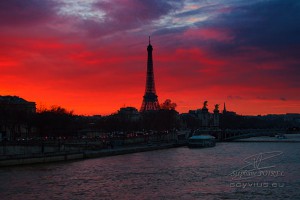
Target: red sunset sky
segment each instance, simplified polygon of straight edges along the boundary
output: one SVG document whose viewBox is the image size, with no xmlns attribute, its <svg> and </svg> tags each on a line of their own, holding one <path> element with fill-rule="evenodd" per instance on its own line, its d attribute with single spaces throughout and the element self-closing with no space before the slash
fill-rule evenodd
<svg viewBox="0 0 300 200">
<path fill-rule="evenodd" d="M 226 103 L 227 109 L 245 115 L 288 113 L 300 113 L 300 36 L 300 2 L 293 0 L 210 0 L 153 0 L 149 1 L 131 0 L 25 0 L 2 0 L 0 4 L 0 73 L 0 95 L 16 95 L 40 105 L 59 105 L 80 114 L 90 115 L 99 114 L 103 115 L 115 112 L 124 105 L 140 108 L 145 87 L 148 37 L 150 34 L 153 47 L 154 68 L 157 94 L 160 102 L 168 98 L 177 103 L 179 112 L 200 108 L 204 100 L 208 100 L 209 109 L 213 110 L 213 105 Z"/>
</svg>

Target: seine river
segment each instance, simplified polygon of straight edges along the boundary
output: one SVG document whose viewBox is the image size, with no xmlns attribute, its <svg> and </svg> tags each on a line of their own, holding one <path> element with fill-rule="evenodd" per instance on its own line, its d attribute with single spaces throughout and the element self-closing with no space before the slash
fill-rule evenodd
<svg viewBox="0 0 300 200">
<path fill-rule="evenodd" d="M 232 199 L 300 199 L 300 143 L 218 143 L 216 147 L 203 149 L 190 149 L 185 147 L 101 158 L 69 162 L 5 168 L 0 168 L 0 200 L 8 199 L 17 200 L 22 199 L 26 200 L 37 199 L 79 199 L 150 199 Z"/>
</svg>

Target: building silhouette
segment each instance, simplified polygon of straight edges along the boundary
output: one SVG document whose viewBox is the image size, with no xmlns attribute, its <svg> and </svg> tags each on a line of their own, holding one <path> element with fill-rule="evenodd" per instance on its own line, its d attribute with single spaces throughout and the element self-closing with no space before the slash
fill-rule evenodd
<svg viewBox="0 0 300 200">
<path fill-rule="evenodd" d="M 195 116 L 199 121 L 199 125 L 200 125 L 202 129 L 209 128 L 218 128 L 220 124 L 219 105 L 217 104 L 216 103 L 215 108 L 212 113 L 209 112 L 207 106 L 207 102 L 206 100 L 203 104 L 203 106 L 201 109 L 193 110 L 189 110 L 189 114 Z"/>
<path fill-rule="evenodd" d="M 34 102 L 29 102 L 17 96 L 0 96 L 0 110 L 2 111 L 4 110 L 8 112 L 13 112 L 22 111 L 28 113 L 35 113 L 36 111 L 36 103 Z"/>
<path fill-rule="evenodd" d="M 11 140 L 13 140 L 17 138 L 18 137 L 27 137 L 28 135 L 31 131 L 31 121 L 32 117 L 36 112 L 36 103 L 34 102 L 29 102 L 17 96 L 0 96 L 0 141 L 4 138 Z"/>
<path fill-rule="evenodd" d="M 145 93 L 143 97 L 143 100 L 142 105 L 140 111 L 141 112 L 155 110 L 159 110 L 160 108 L 158 100 L 158 97 L 156 93 L 155 86 L 154 76 L 153 65 L 153 59 L 152 54 L 153 48 L 150 41 L 150 35 L 149 37 L 149 44 L 147 48 L 148 53 L 147 70 L 146 84 Z"/>
<path fill-rule="evenodd" d="M 118 115 L 121 116 L 127 120 L 131 122 L 135 122 L 139 120 L 140 118 L 140 114 L 136 108 L 132 107 L 122 107 L 124 108 L 120 108 L 119 112 L 118 110 Z"/>
</svg>

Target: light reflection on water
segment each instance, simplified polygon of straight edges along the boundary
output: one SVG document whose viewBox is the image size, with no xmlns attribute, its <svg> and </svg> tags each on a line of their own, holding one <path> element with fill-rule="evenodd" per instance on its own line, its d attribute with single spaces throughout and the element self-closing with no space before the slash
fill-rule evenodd
<svg viewBox="0 0 300 200">
<path fill-rule="evenodd" d="M 6 168 L 0 168 L 0 191 L 1 199 L 98 199 L 221 199 L 281 199 L 285 198 L 300 199 L 300 145 L 296 143 L 218 143 L 216 147 L 203 149 L 190 149 L 185 147 L 102 158 L 70 162 Z M 283 151 L 282 155 L 268 161 L 270 165 L 276 165 L 275 169 L 285 172 L 283 177 L 256 177 L 252 181 L 261 182 L 271 181 L 285 183 L 283 188 L 260 188 L 251 187 L 243 188 L 229 187 L 233 177 L 227 176 L 233 171 L 245 165 L 243 159 L 254 154 L 271 151 Z"/>
</svg>

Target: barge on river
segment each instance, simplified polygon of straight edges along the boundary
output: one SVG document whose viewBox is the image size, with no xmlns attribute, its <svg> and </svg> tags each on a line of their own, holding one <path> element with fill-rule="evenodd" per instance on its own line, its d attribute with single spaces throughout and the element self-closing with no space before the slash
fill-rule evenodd
<svg viewBox="0 0 300 200">
<path fill-rule="evenodd" d="M 215 137 L 214 137 L 210 135 L 195 135 L 191 137 L 188 140 L 188 147 L 193 148 L 200 148 L 209 147 L 213 147 L 217 144 L 216 143 Z"/>
</svg>

